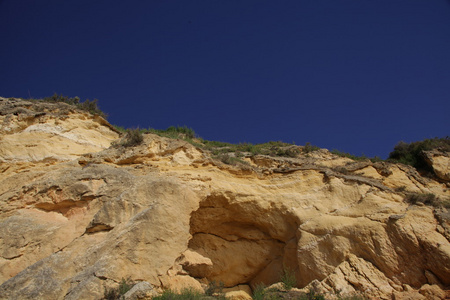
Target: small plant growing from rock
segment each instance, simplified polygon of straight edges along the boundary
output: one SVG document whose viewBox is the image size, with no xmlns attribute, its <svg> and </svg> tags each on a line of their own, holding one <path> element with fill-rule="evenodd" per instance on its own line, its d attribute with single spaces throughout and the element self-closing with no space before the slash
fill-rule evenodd
<svg viewBox="0 0 450 300">
<path fill-rule="evenodd" d="M 218 283 L 214 280 L 212 280 L 208 285 L 205 291 L 205 294 L 209 296 L 213 296 L 216 294 L 222 294 L 224 285 L 223 281 Z"/>
<path fill-rule="evenodd" d="M 289 290 L 296 286 L 296 281 L 295 272 L 291 269 L 290 268 L 285 266 L 283 269 L 280 280 L 282 282 L 283 286 L 286 290 Z"/>
<path fill-rule="evenodd" d="M 62 102 L 71 105 L 80 109 L 88 112 L 94 115 L 99 115 L 106 119 L 107 115 L 102 111 L 100 109 L 97 104 L 98 100 L 96 99 L 91 101 L 87 98 L 84 102 L 80 102 L 80 97 L 73 97 L 73 98 L 60 94 L 54 93 L 54 95 L 40 99 L 31 99 L 29 100 L 51 103 L 55 103 Z"/>
<path fill-rule="evenodd" d="M 121 282 L 117 288 L 109 289 L 105 290 L 105 293 L 103 299 L 106 300 L 120 300 L 124 298 L 123 295 L 129 291 L 134 285 L 134 284 L 129 278 L 127 279 L 122 278 Z"/>
<path fill-rule="evenodd" d="M 416 204 L 421 203 L 437 207 L 441 204 L 438 198 L 433 194 L 429 193 L 425 194 L 419 193 L 408 193 L 405 197 L 405 201 L 411 204 Z"/>
<path fill-rule="evenodd" d="M 402 186 L 394 188 L 394 191 L 398 193 L 404 193 L 406 190 L 407 189 L 406 186 Z"/>
<path fill-rule="evenodd" d="M 310 144 L 312 143 L 307 142 L 305 145 L 304 147 L 303 145 L 302 152 L 305 153 L 310 153 L 315 151 L 320 150 L 320 147 Z"/>
<path fill-rule="evenodd" d="M 248 163 L 238 157 L 232 156 L 228 154 L 221 154 L 217 156 L 216 156 L 219 160 L 226 164 L 235 166 L 240 165 L 248 165 Z"/>
<path fill-rule="evenodd" d="M 127 130 L 125 138 L 126 140 L 124 146 L 135 146 L 141 144 L 143 141 L 143 136 L 139 129 L 131 129 Z"/>
<path fill-rule="evenodd" d="M 154 297 L 151 299 L 156 300 L 197 300 L 204 299 L 205 295 L 195 290 L 191 289 L 185 289 L 180 292 L 182 293 L 177 293 L 171 290 L 166 290 L 159 296 Z"/>
<path fill-rule="evenodd" d="M 325 300 L 325 299 L 324 295 L 317 293 L 313 290 L 310 290 L 308 293 L 301 297 L 299 298 L 302 300 Z M 339 299 L 341 299 L 340 297 Z"/>
<path fill-rule="evenodd" d="M 125 134 L 125 136 L 118 142 L 113 142 L 113 146 L 116 147 L 121 147 L 119 146 L 127 147 L 131 147 L 136 146 L 142 143 L 143 141 L 143 136 L 142 132 L 138 129 L 126 129 Z"/>
<path fill-rule="evenodd" d="M 265 290 L 266 286 L 262 283 L 258 283 L 253 290 L 252 297 L 255 300 L 263 300 L 265 296 Z"/>
</svg>

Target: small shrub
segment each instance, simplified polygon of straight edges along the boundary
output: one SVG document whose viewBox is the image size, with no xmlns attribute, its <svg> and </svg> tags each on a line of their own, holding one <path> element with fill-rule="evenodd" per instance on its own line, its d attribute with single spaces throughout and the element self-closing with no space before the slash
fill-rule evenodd
<svg viewBox="0 0 450 300">
<path fill-rule="evenodd" d="M 405 198 L 405 201 L 411 204 L 415 204 L 422 203 L 427 205 L 436 206 L 434 207 L 440 206 L 440 202 L 438 198 L 433 194 L 429 193 L 428 194 L 414 193 L 408 193 Z"/>
<path fill-rule="evenodd" d="M 447 196 L 447 198 L 441 198 L 436 196 L 436 195 L 429 193 L 407 193 L 405 197 L 405 201 L 412 204 L 423 203 L 423 204 L 435 207 L 439 207 L 450 208 L 450 200 Z"/>
<path fill-rule="evenodd" d="M 174 291 L 168 290 L 164 291 L 162 295 L 154 297 L 151 299 L 158 300 L 199 300 L 204 298 L 203 294 L 195 290 L 191 289 L 185 289 L 180 292 L 182 293 L 175 293 Z"/>
<path fill-rule="evenodd" d="M 106 116 L 99 108 L 97 103 L 98 101 L 99 100 L 95 99 L 91 101 L 88 99 L 87 99 L 83 102 L 79 103 L 75 103 L 75 106 L 78 108 L 88 112 L 94 115 L 97 114 L 103 117 L 107 117 Z"/>
<path fill-rule="evenodd" d="M 258 283 L 253 290 L 252 297 L 255 300 L 264 300 L 265 292 L 265 290 L 266 286 L 262 283 Z"/>
<path fill-rule="evenodd" d="M 364 300 L 369 299 L 364 296 L 358 295 L 351 295 L 353 296 L 349 296 L 339 297 L 340 300 Z"/>
<path fill-rule="evenodd" d="M 216 157 L 216 158 L 226 164 L 235 166 L 240 165 L 247 165 L 249 164 L 245 161 L 237 157 L 232 156 L 227 154 L 221 154 Z"/>
<path fill-rule="evenodd" d="M 140 130 L 138 129 L 127 129 L 126 132 L 125 136 L 120 144 L 121 146 L 128 147 L 136 146 L 142 143 L 143 141 L 143 136 Z"/>
<path fill-rule="evenodd" d="M 372 163 L 381 162 L 384 160 L 378 156 L 376 156 L 372 158 L 369 158 Z"/>
<path fill-rule="evenodd" d="M 277 156 L 290 157 L 297 157 L 297 156 L 300 152 L 301 151 L 297 148 L 293 148 L 292 147 L 288 148 L 282 148 L 277 150 L 276 154 Z"/>
<path fill-rule="evenodd" d="M 167 127 L 166 132 L 171 132 L 178 133 L 184 135 L 185 138 L 193 138 L 195 137 L 195 133 L 193 129 L 186 126 L 180 126 L 174 127 L 176 126 L 172 126 L 168 128 Z"/>
<path fill-rule="evenodd" d="M 296 157 L 300 152 L 299 147 L 292 147 L 293 145 L 281 142 L 282 141 L 269 141 L 271 142 L 260 144 L 243 143 L 236 145 L 232 145 L 228 148 L 233 152 L 238 151 L 243 152 L 247 152 L 253 155 L 264 155 L 275 156 Z"/>
<path fill-rule="evenodd" d="M 104 295 L 103 300 L 116 300 L 121 298 L 121 296 L 118 291 L 117 289 L 108 289 L 107 291 L 106 289 Z"/>
<path fill-rule="evenodd" d="M 310 153 L 315 151 L 320 150 L 320 147 L 312 145 L 311 145 L 308 141 L 302 149 L 302 152 L 305 153 Z"/>
<path fill-rule="evenodd" d="M 97 104 L 98 100 L 96 99 L 95 99 L 91 101 L 87 98 L 84 102 L 80 102 L 80 98 L 79 97 L 75 97 L 71 98 L 67 96 L 61 95 L 63 94 L 57 95 L 59 94 L 55 93 L 53 95 L 49 97 L 45 97 L 42 99 L 34 100 L 37 101 L 53 103 L 63 102 L 76 107 L 79 109 L 83 110 L 95 115 L 99 115 L 105 118 L 108 116 L 102 111 L 101 111 Z"/>
<path fill-rule="evenodd" d="M 424 151 L 427 151 L 436 149 L 441 151 L 446 152 L 450 151 L 450 137 L 446 136 L 448 137 L 441 138 L 426 139 L 422 141 L 414 142 L 410 143 L 400 142 L 395 146 L 393 151 L 389 155 L 389 160 L 395 162 L 401 163 L 412 166 L 419 170 L 422 170 L 428 172 L 433 172 L 432 168 L 428 165 L 425 159 Z"/>
<path fill-rule="evenodd" d="M 325 300 L 325 296 L 321 294 L 314 292 L 316 291 L 310 290 L 309 292 L 300 296 L 300 300 Z"/>
<path fill-rule="evenodd" d="M 134 285 L 134 284 L 129 278 L 125 280 L 123 277 L 120 283 L 118 289 L 120 294 L 123 295 L 129 291 Z"/>
<path fill-rule="evenodd" d="M 360 161 L 367 160 L 370 159 L 364 155 L 364 154 L 360 156 L 356 156 L 352 154 L 344 152 L 339 151 L 339 150 L 334 149 L 330 152 L 333 154 L 337 155 L 341 157 L 346 157 L 356 161 Z"/>
<path fill-rule="evenodd" d="M 205 294 L 209 296 L 212 296 L 217 293 L 220 294 L 223 292 L 224 283 L 222 282 L 217 283 L 214 279 L 213 281 L 209 282 L 208 286 L 205 291 Z"/>
<path fill-rule="evenodd" d="M 308 293 L 304 294 L 301 298 L 300 296 L 300 300 L 325 300 L 325 296 L 321 294 L 317 293 L 313 290 L 311 289 Z"/>
<path fill-rule="evenodd" d="M 126 133 L 127 129 L 121 126 L 113 125 L 114 128 L 118 131 L 124 133 Z"/>
<path fill-rule="evenodd" d="M 396 187 L 394 190 L 395 192 L 400 193 L 404 193 L 406 190 L 406 186 L 399 186 L 401 187 Z"/>
<path fill-rule="evenodd" d="M 128 292 L 134 285 L 134 284 L 130 279 L 126 279 L 126 281 L 123 277 L 121 281 L 117 288 L 109 289 L 105 290 L 105 293 L 103 299 L 106 300 L 118 300 L 122 299 L 124 294 Z"/>
<path fill-rule="evenodd" d="M 296 281 L 295 272 L 291 269 L 288 267 L 284 267 L 281 276 L 280 281 L 282 282 L 283 286 L 286 290 L 289 290 L 296 286 Z"/>
<path fill-rule="evenodd" d="M 185 140 L 188 139 L 192 139 L 196 137 L 195 131 L 191 128 L 189 128 L 186 126 L 171 126 L 164 130 L 150 128 L 148 129 L 144 129 L 143 132 L 146 133 L 146 132 L 156 134 L 160 136 L 165 137 L 176 139 L 180 138 Z"/>
</svg>

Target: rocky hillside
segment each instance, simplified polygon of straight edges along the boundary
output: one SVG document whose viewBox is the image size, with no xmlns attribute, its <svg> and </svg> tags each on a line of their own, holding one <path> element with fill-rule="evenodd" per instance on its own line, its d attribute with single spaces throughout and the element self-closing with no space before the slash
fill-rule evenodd
<svg viewBox="0 0 450 300">
<path fill-rule="evenodd" d="M 299 145 L 290 157 L 278 157 L 242 152 L 238 165 L 225 164 L 208 150 L 179 139 L 171 139 L 148 133 L 138 146 L 124 147 L 123 138 L 105 119 L 76 109 L 66 103 L 46 103 L 0 98 L 0 299 L 102 299 L 108 289 L 117 288 L 123 278 L 146 286 L 148 295 L 169 288 L 177 290 L 187 287 L 202 290 L 212 281 L 224 283 L 225 291 L 240 290 L 243 298 L 261 283 L 268 286 L 278 282 L 287 269 L 295 275 L 294 292 L 312 289 L 327 296 L 360 294 L 378 299 L 443 299 L 450 296 L 450 215 L 447 202 L 450 198 L 449 153 L 436 151 L 429 154 L 431 165 L 439 176 L 423 177 L 413 167 L 385 162 L 356 161 L 335 155 L 324 149 L 303 152 Z"/>
</svg>

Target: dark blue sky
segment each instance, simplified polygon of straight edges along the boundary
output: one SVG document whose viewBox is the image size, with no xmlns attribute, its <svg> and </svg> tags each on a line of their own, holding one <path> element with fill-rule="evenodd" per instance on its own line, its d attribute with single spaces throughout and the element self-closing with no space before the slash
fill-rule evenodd
<svg viewBox="0 0 450 300">
<path fill-rule="evenodd" d="M 73 97 L 99 99 L 100 108 L 109 114 L 110 123 L 127 127 L 150 127 L 162 129 L 172 125 L 186 125 L 193 128 L 202 138 L 230 142 L 249 142 L 256 143 L 279 140 L 301 144 L 308 142 L 325 148 L 385 158 L 397 142 L 402 140 L 407 142 L 450 135 L 450 0 L 274 0 L 116 1 L 92 0 L 62 1 L 0 0 L 0 97 L 46 97 L 56 92 Z"/>
</svg>

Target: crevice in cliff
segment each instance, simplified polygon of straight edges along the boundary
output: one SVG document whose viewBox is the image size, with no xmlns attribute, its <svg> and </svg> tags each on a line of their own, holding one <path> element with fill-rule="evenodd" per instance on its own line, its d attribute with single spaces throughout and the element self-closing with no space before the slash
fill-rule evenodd
<svg viewBox="0 0 450 300">
<path fill-rule="evenodd" d="M 369 276 L 367 276 L 367 274 L 350 262 L 349 261 L 351 268 L 355 274 L 357 274 L 363 278 L 368 282 L 374 287 L 377 287 L 377 283 Z M 376 266 L 374 263 L 369 260 L 365 259 L 361 258 L 368 263 L 375 269 L 379 271 L 382 273 Z M 347 281 L 347 282 L 351 282 L 348 278 Z"/>
<path fill-rule="evenodd" d="M 9 168 L 10 170 L 10 166 L 6 166 L 6 167 L 1 169 L 1 173 L 5 173 Z"/>
<path fill-rule="evenodd" d="M 34 205 L 35 208 L 48 212 L 56 212 L 61 214 L 67 217 L 74 208 L 82 208 L 87 206 L 89 201 L 91 201 L 96 198 L 95 197 L 93 198 L 89 198 L 89 200 L 82 200 L 78 201 L 70 200 L 64 200 L 57 203 L 50 203 L 48 202 L 38 203 Z"/>
<path fill-rule="evenodd" d="M 442 235 L 450 242 L 450 209 L 440 208 L 439 209 L 435 208 L 433 211 L 435 219 L 436 219 L 439 225 L 437 227 L 437 231 Z"/>
<path fill-rule="evenodd" d="M 98 224 L 91 224 L 90 227 L 87 228 L 85 232 L 87 234 L 93 234 L 99 232 L 107 232 L 115 228 L 106 224 L 100 223 Z"/>
<path fill-rule="evenodd" d="M 13 256 L 10 257 L 6 256 L 2 256 L 3 259 L 8 260 L 13 260 L 15 259 L 23 256 L 22 252 L 21 254 L 20 254 Z"/>
</svg>

